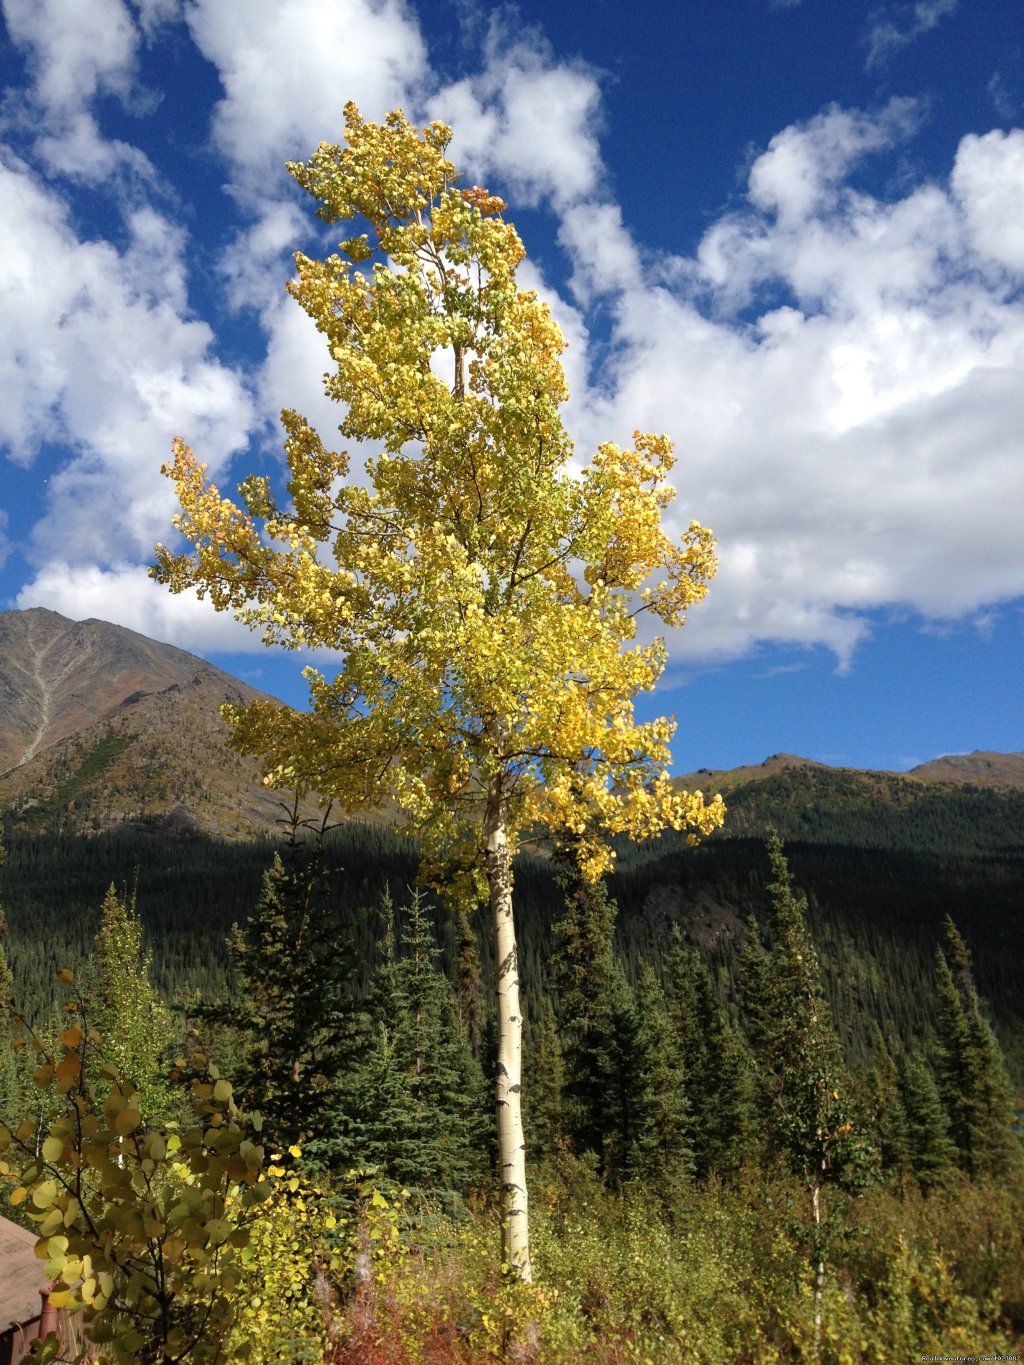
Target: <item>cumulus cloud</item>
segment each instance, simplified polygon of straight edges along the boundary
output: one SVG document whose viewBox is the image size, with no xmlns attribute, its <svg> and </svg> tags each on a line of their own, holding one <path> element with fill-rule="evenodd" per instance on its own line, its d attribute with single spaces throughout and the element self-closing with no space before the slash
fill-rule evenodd
<svg viewBox="0 0 1024 1365">
<path fill-rule="evenodd" d="M 79 109 L 101 92 L 125 97 L 131 87 L 134 72 L 138 34 L 127 7 L 119 0 L 91 0 L 89 5 L 68 6 L 59 0 L 4 0 L 4 17 L 11 40 L 27 54 L 34 102 L 53 112 Z"/>
<path fill-rule="evenodd" d="M 12 459 L 29 464 L 43 445 L 65 445 L 68 457 L 49 480 L 49 509 L 32 531 L 32 553 L 41 564 L 57 553 L 77 562 L 123 558 L 127 552 L 147 555 L 170 514 L 171 495 L 157 471 L 177 429 L 192 430 L 215 466 L 247 441 L 252 405 L 239 376 L 214 358 L 210 326 L 187 315 L 183 233 L 151 209 L 140 209 L 130 217 L 128 242 L 119 250 L 108 242 L 79 240 L 63 202 L 23 164 L 7 156 L 0 164 L 0 380 L 7 398 L 0 413 L 0 438 Z"/>
<path fill-rule="evenodd" d="M 96 0 L 70 7 L 57 0 L 4 0 L 4 17 L 12 43 L 24 54 L 29 81 L 25 87 L 11 86 L 4 97 L 2 123 L 5 131 L 23 141 L 49 172 L 93 186 L 118 178 L 122 195 L 135 182 L 151 185 L 158 180 L 151 162 L 135 145 L 104 135 L 90 107 L 101 96 L 112 96 L 127 106 L 141 108 L 153 98 L 137 86 L 138 53 L 142 37 L 130 8 L 121 0 Z M 141 19 L 151 30 L 167 16 L 166 0 L 141 0 Z"/>
<path fill-rule="evenodd" d="M 191 0 L 185 13 L 191 36 L 204 57 L 216 67 L 225 93 L 212 113 L 211 138 L 227 167 L 231 193 L 245 221 L 218 261 L 230 306 L 257 316 L 266 352 L 252 383 L 259 425 L 277 437 L 279 409 L 293 406 L 321 429 L 328 445 L 341 415 L 324 397 L 321 377 L 329 362 L 322 342 L 309 321 L 282 292 L 293 270 L 291 252 L 310 235 L 310 216 L 283 163 L 307 158 L 321 141 L 340 138 L 343 104 L 353 99 L 367 118 L 380 118 L 393 107 L 412 108 L 429 77 L 426 49 L 417 21 L 403 0 L 351 0 L 324 4 L 322 0 L 255 0 L 241 7 L 214 0 Z"/>
<path fill-rule="evenodd" d="M 1024 498 L 1024 384 L 1024 303 L 1005 277 L 1020 270 L 1021 183 L 1018 134 L 964 138 L 948 185 L 925 185 L 887 202 L 850 188 L 848 179 L 860 156 L 892 145 L 912 128 L 917 111 L 897 102 L 876 115 L 833 109 L 778 134 L 750 169 L 745 207 L 709 228 L 694 259 L 664 260 L 657 270 L 623 270 L 608 363 L 589 399 L 586 422 L 592 432 L 624 438 L 634 425 L 676 433 L 681 443 L 679 525 L 693 514 L 714 527 L 720 539 L 722 571 L 679 648 L 681 657 L 741 654 L 757 639 L 828 645 L 845 667 L 867 628 L 867 612 L 900 604 L 932 617 L 957 617 L 1024 592 L 1016 509 Z M 568 248 L 586 254 L 586 242 L 562 233 Z"/>
<path fill-rule="evenodd" d="M 697 516 L 719 534 L 722 567 L 711 594 L 673 648 L 675 660 L 738 657 L 766 639 L 827 648 L 847 667 L 878 610 L 912 609 L 932 619 L 971 616 L 1024 592 L 1017 509 L 1024 500 L 1024 298 L 1024 131 L 966 136 L 945 174 L 885 197 L 862 188 L 863 159 L 889 157 L 917 133 L 923 109 L 900 98 L 873 112 L 832 106 L 777 133 L 751 165 L 740 204 L 710 223 L 695 253 L 654 255 L 630 234 L 600 155 L 600 79 L 582 63 L 558 61 L 540 37 L 491 24 L 476 72 L 444 85 L 432 74 L 415 14 L 399 0 L 254 0 L 242 8 L 219 0 L 101 0 L 111 29 L 107 48 L 94 41 L 96 4 L 80 43 L 46 27 L 57 1 L 8 0 L 12 38 L 29 57 L 31 82 L 23 99 L 40 113 L 39 136 L 0 158 L 0 442 L 24 465 L 43 447 L 65 451 L 49 480 L 47 507 L 27 546 L 37 570 L 18 603 L 105 617 L 193 648 L 253 648 L 252 636 L 188 598 L 172 598 L 143 574 L 153 541 L 167 536 L 173 493 L 155 470 L 179 430 L 218 471 L 286 406 L 306 412 L 329 442 L 341 413 L 322 396 L 323 339 L 281 289 L 310 221 L 280 163 L 338 135 L 342 103 L 353 96 L 373 119 L 401 103 L 414 118 L 443 117 L 457 129 L 452 153 L 470 178 L 553 215 L 570 270 L 562 293 L 532 258 L 521 278 L 546 296 L 569 338 L 570 423 L 583 459 L 605 438 L 627 442 L 635 427 L 667 431 L 679 442 L 677 528 Z M 99 97 L 135 98 L 139 47 L 177 19 L 223 83 L 210 134 L 231 190 L 236 236 L 218 259 L 225 300 L 255 337 L 246 376 L 217 358 L 215 333 L 190 305 L 192 243 L 158 200 L 143 151 L 106 135 L 97 114 Z M 78 231 L 59 178 L 96 183 L 127 170 L 136 177 L 116 242 Z M 888 11 L 876 21 L 878 62 L 952 11 L 951 0 L 924 0 L 912 10 Z"/>
<path fill-rule="evenodd" d="M 603 174 L 598 138 L 601 91 L 593 71 L 581 63 L 556 62 L 546 42 L 536 32 L 512 38 L 500 21 L 493 22 L 486 42 L 483 69 L 476 75 L 446 86 L 426 102 L 428 116 L 448 122 L 456 132 L 451 149 L 455 162 L 480 179 L 497 178 L 519 206 L 533 206 L 548 199 L 558 210 L 595 194 Z"/>
<path fill-rule="evenodd" d="M 846 175 L 866 153 L 887 149 L 912 134 L 920 119 L 919 108 L 913 100 L 896 98 L 877 114 L 845 110 L 835 105 L 804 124 L 790 126 L 772 138 L 766 151 L 755 160 L 748 179 L 748 200 L 757 210 L 775 215 L 781 224 L 802 223 L 809 217 L 833 206 Z"/>
<path fill-rule="evenodd" d="M 1006 133 L 995 129 L 984 136 L 968 135 L 960 143 L 952 176 L 952 188 L 965 216 L 972 244 L 981 259 L 1001 267 L 1017 280 L 1024 278 L 1024 130 L 1018 128 Z"/>
<path fill-rule="evenodd" d="M 235 182 L 265 192 L 276 183 L 283 188 L 288 182 L 282 165 L 286 159 L 305 159 L 320 141 L 336 137 L 344 103 L 354 99 L 367 117 L 377 117 L 411 99 L 427 75 L 426 50 L 418 24 L 402 0 L 350 0 L 345 4 L 311 0 L 248 0 L 245 5 L 225 4 L 220 0 L 191 0 L 186 17 L 196 46 L 217 68 L 225 93 L 214 113 L 213 138 L 228 162 Z"/>
<path fill-rule="evenodd" d="M 17 595 L 17 608 L 46 607 L 74 620 L 101 619 L 190 650 L 256 652 L 263 648 L 261 637 L 237 622 L 232 616 L 214 612 L 209 603 L 200 601 L 192 591 L 172 596 L 166 588 L 149 579 L 144 566 L 128 563 L 114 563 L 104 567 L 93 564 L 80 565 L 54 559 Z"/>
</svg>

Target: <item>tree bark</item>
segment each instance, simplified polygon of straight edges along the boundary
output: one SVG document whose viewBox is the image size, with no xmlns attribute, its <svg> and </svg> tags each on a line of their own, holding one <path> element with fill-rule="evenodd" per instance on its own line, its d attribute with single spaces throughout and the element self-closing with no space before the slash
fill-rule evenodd
<svg viewBox="0 0 1024 1365">
<path fill-rule="evenodd" d="M 506 800 L 501 777 L 497 777 L 489 790 L 486 813 L 486 864 L 495 936 L 498 1036 L 496 1087 L 499 1174 L 501 1190 L 503 1259 L 512 1274 L 526 1284 L 532 1281 L 529 1241 L 525 1149 L 521 1107 L 522 1023 L 519 995 L 518 958 L 512 902 L 512 867 L 506 827 Z"/>
<path fill-rule="evenodd" d="M 825 1277 L 825 1266 L 822 1245 L 822 1225 L 823 1219 L 821 1201 L 823 1181 L 816 1176 L 812 1179 L 811 1192 L 812 1213 L 814 1229 L 814 1256 L 816 1263 L 816 1270 L 814 1286 L 814 1348 L 819 1350 L 822 1319 L 822 1305 Z"/>
</svg>

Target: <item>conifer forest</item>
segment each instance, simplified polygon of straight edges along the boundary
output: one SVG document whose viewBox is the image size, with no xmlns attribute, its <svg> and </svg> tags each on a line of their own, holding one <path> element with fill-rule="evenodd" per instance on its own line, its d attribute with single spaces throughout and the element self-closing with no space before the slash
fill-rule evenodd
<svg viewBox="0 0 1024 1365">
<path fill-rule="evenodd" d="M 887 791 L 823 769 L 793 769 L 716 794 L 670 777 L 673 722 L 633 710 L 666 666 L 663 638 L 714 585 L 715 540 L 697 520 L 677 543 L 661 529 L 675 455 L 667 437 L 638 431 L 629 450 L 607 442 L 580 473 L 561 419 L 563 337 L 545 304 L 515 281 L 524 250 L 498 196 L 458 184 L 445 124 L 371 123 L 348 105 L 343 140 L 288 168 L 323 220 L 349 233 L 325 261 L 299 256 L 289 291 L 325 337 L 345 441 L 373 448 L 358 479 L 299 413 L 285 412 L 287 487 L 254 473 L 229 500 L 182 441 L 165 468 L 180 505 L 173 547 L 157 547 L 152 576 L 174 594 L 192 590 L 262 634 L 267 645 L 335 652 L 337 676 L 307 669 L 311 708 L 301 712 L 263 700 L 225 706 L 234 750 L 259 758 L 269 788 L 297 795 L 276 837 L 226 843 L 190 829 L 90 833 L 4 816 L 0 899 L 0 1212 L 34 1231 L 51 1303 L 83 1323 L 88 1358 L 110 1362 L 333 1362 L 337 1365 L 649 1365 L 1019 1358 L 1024 1338 L 1024 994 L 1024 792 L 949 785 Z M 30 1360 L 70 1359 L 58 1334 L 34 1344 Z"/>
</svg>

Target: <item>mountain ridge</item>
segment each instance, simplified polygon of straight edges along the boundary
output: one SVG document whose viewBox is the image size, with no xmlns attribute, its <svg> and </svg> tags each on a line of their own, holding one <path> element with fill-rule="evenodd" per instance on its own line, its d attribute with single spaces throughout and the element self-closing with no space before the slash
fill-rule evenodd
<svg viewBox="0 0 1024 1365">
<path fill-rule="evenodd" d="M 95 618 L 78 623 L 42 607 L 0 613 L 0 807 L 12 823 L 32 831 L 61 829 L 94 833 L 125 826 L 199 831 L 231 840 L 265 832 L 279 823 L 283 797 L 263 786 L 258 762 L 224 747 L 230 730 L 219 714 L 222 703 L 272 699 L 190 652 Z M 789 753 L 773 753 L 760 763 L 724 770 L 703 769 L 673 778 L 675 787 L 721 793 L 733 807 L 724 836 L 739 835 L 757 827 L 767 806 L 791 808 L 806 822 L 825 806 L 869 811 L 874 803 L 896 811 L 909 809 L 930 793 L 989 790 L 1006 795 L 1024 791 L 1024 752 L 1002 754 L 982 750 L 966 755 L 944 755 L 904 773 L 837 767 Z"/>
<path fill-rule="evenodd" d="M 721 790 L 723 795 L 739 786 L 795 771 L 847 774 L 869 783 L 873 780 L 904 781 L 924 786 L 962 786 L 983 787 L 998 790 L 1024 790 L 1024 752 L 1001 753 L 989 750 L 976 750 L 966 754 L 946 754 L 904 771 L 862 768 L 842 765 L 833 765 L 787 753 L 775 753 L 758 764 L 741 765 L 731 769 L 702 768 L 673 778 L 674 784 L 681 789 Z"/>
<path fill-rule="evenodd" d="M 249 837 L 271 828 L 279 821 L 281 797 L 263 786 L 258 762 L 225 748 L 230 729 L 219 713 L 222 704 L 274 700 L 189 652 L 95 618 L 77 623 L 45 608 L 0 613 L 0 804 L 13 824 L 35 831 L 60 829 L 93 833 L 116 827 L 162 828 L 172 832 L 194 830 L 229 838 Z"/>
</svg>

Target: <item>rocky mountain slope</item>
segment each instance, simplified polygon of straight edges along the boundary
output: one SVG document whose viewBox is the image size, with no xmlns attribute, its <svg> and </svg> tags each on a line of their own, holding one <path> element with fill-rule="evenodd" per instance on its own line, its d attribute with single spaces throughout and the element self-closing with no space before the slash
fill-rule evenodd
<svg viewBox="0 0 1024 1365">
<path fill-rule="evenodd" d="M 194 829 L 228 838 L 248 837 L 274 825 L 280 814 L 279 797 L 263 788 L 257 763 L 227 751 L 224 742 L 229 730 L 218 712 L 225 700 L 243 704 L 263 695 L 192 654 L 98 619 L 76 623 L 46 609 L 0 613 L 0 810 L 7 810 L 14 826 L 36 831 L 61 829 L 94 832 L 133 824 L 147 828 Z"/>
<path fill-rule="evenodd" d="M 224 838 L 245 838 L 274 826 L 281 814 L 280 797 L 262 787 L 257 764 L 225 749 L 227 729 L 218 712 L 224 701 L 247 702 L 263 695 L 190 653 L 102 621 L 73 622 L 50 610 L 0 612 L 0 808 L 14 825 L 35 832 L 59 830 L 91 832 L 127 827 L 193 829 Z M 1024 753 L 978 753 L 940 758 L 903 774 L 838 768 L 780 753 L 757 764 L 726 771 L 701 770 L 675 779 L 680 787 L 724 794 L 730 811 L 724 838 L 759 835 L 766 823 L 776 823 L 786 838 L 835 838 L 841 828 L 866 845 L 902 843 L 915 823 L 922 828 L 914 837 L 946 838 L 949 828 L 977 824 L 978 802 L 986 800 L 985 829 L 1019 828 L 1024 791 Z M 931 807 L 941 798 L 939 818 Z"/>
</svg>

